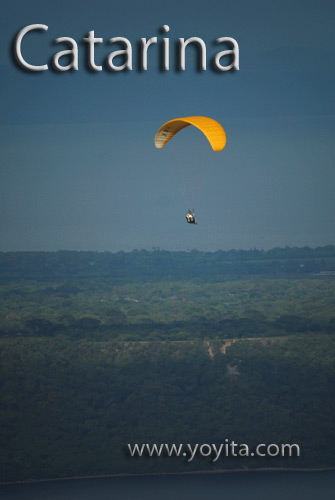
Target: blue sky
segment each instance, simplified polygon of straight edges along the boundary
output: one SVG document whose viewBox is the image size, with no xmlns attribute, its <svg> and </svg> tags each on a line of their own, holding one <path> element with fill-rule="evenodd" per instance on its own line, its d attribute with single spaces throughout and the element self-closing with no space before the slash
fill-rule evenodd
<svg viewBox="0 0 335 500">
<path fill-rule="evenodd" d="M 201 250 L 285 246 L 315 246 L 335 243 L 334 158 L 334 66 L 335 44 L 333 33 L 335 5 L 332 1 L 230 2 L 217 1 L 139 2 L 127 0 L 121 3 L 100 0 L 93 2 L 69 0 L 54 2 L 19 0 L 7 4 L 1 17 L 0 85 L 1 89 L 0 250 L 54 250 L 63 249 L 111 251 L 158 247 L 173 250 L 197 249 Z M 171 46 L 181 37 L 199 36 L 206 42 L 209 60 L 217 50 L 213 42 L 219 37 L 232 36 L 240 46 L 240 71 L 223 73 L 197 72 L 194 68 L 194 54 L 189 50 L 186 72 L 160 72 L 157 67 L 157 48 L 151 47 L 148 72 L 88 72 L 84 62 L 86 55 L 81 39 L 92 29 L 98 37 L 124 36 L 132 42 L 136 64 L 138 40 L 142 37 L 162 36 L 158 30 L 165 24 L 169 25 Z M 25 72 L 19 69 L 11 56 L 14 37 L 22 27 L 36 23 L 47 24 L 48 32 L 28 35 L 22 48 L 33 64 L 44 64 L 55 53 L 68 47 L 52 44 L 53 39 L 63 36 L 73 37 L 79 45 L 79 70 L 75 72 Z M 161 150 L 154 149 L 154 136 L 160 125 L 170 118 L 203 114 L 218 120 L 227 132 L 227 146 L 221 153 L 213 153 L 199 132 L 189 127 Z M 187 225 L 184 217 L 188 207 L 187 191 L 201 188 L 196 207 L 199 223 L 196 227 Z M 103 45 L 96 48 L 96 61 L 100 64 L 112 48 Z M 174 61 L 172 49 L 171 69 Z"/>
</svg>

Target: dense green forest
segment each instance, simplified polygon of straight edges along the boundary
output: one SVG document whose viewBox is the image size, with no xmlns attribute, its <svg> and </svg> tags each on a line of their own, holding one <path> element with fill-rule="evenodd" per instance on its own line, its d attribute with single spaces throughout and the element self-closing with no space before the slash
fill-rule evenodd
<svg viewBox="0 0 335 500">
<path fill-rule="evenodd" d="M 0 253 L 0 337 L 54 336 L 61 335 L 72 339 L 87 338 L 99 340 L 176 340 L 265 336 L 281 336 L 293 333 L 311 332 L 332 333 L 335 327 L 334 290 L 335 248 L 331 246 L 318 249 L 276 249 L 266 252 L 254 250 L 207 253 L 194 251 L 190 252 L 142 251 L 110 253 L 84 252 L 28 252 Z"/>
<path fill-rule="evenodd" d="M 9 481 L 103 474 L 274 467 L 334 467 L 335 349 L 335 247 L 329 246 L 315 249 L 303 248 L 218 252 L 168 252 L 159 250 L 110 253 L 84 252 L 0 252 L 0 447 L 0 481 Z M 226 439 L 255 446 L 259 443 L 297 443 L 301 448 L 301 457 L 227 458 L 214 462 L 201 456 L 189 463 L 181 458 L 130 458 L 126 448 L 127 443 L 222 443 Z"/>
</svg>

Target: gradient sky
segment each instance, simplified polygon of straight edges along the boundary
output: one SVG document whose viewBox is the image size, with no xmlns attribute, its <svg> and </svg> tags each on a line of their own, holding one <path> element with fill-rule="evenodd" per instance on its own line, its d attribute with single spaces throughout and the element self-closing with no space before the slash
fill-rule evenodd
<svg viewBox="0 0 335 500">
<path fill-rule="evenodd" d="M 318 246 L 335 243 L 334 138 L 335 39 L 334 34 L 335 5 L 333 1 L 261 1 L 183 0 L 163 2 L 125 0 L 121 2 L 60 0 L 56 2 L 14 0 L 2 6 L 0 64 L 1 107 L 0 124 L 1 156 L 0 185 L 0 250 L 127 250 L 158 247 L 170 250 L 209 250 L 256 247 L 266 249 L 278 246 Z M 213 43 L 217 37 L 232 36 L 240 46 L 240 71 L 223 73 L 196 72 L 192 50 L 187 53 L 186 72 L 174 72 L 174 53 L 171 49 L 171 71 L 162 73 L 157 68 L 157 50 L 153 46 L 147 73 L 137 71 L 137 44 L 140 37 L 162 36 L 158 30 L 165 24 L 170 25 L 169 37 L 172 45 L 180 37 L 199 36 L 206 42 L 209 61 L 218 50 Z M 48 24 L 48 32 L 28 35 L 24 43 L 24 54 L 35 64 L 44 64 L 55 53 L 68 47 L 52 44 L 53 39 L 66 35 L 77 40 L 79 47 L 79 72 L 24 72 L 18 68 L 12 56 L 13 39 L 21 28 L 33 23 Z M 85 46 L 79 41 L 91 30 L 106 40 L 113 36 L 127 36 L 134 48 L 135 69 L 131 72 L 89 72 L 85 65 Z M 202 114 L 218 120 L 227 131 L 227 147 L 220 153 L 211 152 L 200 132 L 190 127 L 159 151 L 154 146 L 154 136 L 160 125 L 170 118 Z M 185 218 L 188 186 L 201 188 L 197 204 L 198 226 L 186 225 Z M 112 49 L 105 45 L 96 48 L 96 63 L 100 63 Z"/>
</svg>

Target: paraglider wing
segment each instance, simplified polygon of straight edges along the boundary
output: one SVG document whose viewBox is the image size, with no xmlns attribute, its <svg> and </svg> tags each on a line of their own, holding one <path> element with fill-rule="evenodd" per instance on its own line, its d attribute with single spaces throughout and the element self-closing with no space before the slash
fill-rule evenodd
<svg viewBox="0 0 335 500">
<path fill-rule="evenodd" d="M 226 135 L 222 126 L 215 120 L 207 117 L 198 116 L 181 118 L 170 120 L 160 127 L 155 137 L 155 144 L 156 148 L 161 148 L 175 135 L 184 128 L 190 125 L 192 125 L 196 127 L 205 135 L 214 151 L 221 151 L 224 147 L 226 143 Z"/>
</svg>

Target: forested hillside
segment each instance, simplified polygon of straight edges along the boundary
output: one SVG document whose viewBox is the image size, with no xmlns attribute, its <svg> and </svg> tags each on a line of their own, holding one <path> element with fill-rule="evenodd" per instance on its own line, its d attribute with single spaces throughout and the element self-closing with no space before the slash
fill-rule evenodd
<svg viewBox="0 0 335 500">
<path fill-rule="evenodd" d="M 335 353 L 335 247 L 316 249 L 275 249 L 271 251 L 192 252 L 138 251 L 117 254 L 88 252 L 17 252 L 0 254 L 0 405 L 1 481 L 8 481 L 106 474 L 273 467 L 304 468 L 334 467 Z M 254 447 L 259 443 L 298 443 L 301 449 L 301 457 L 230 457 L 213 462 L 203 457 L 188 463 L 184 458 L 130 458 L 126 448 L 127 443 L 223 443 L 226 439 Z"/>
</svg>

